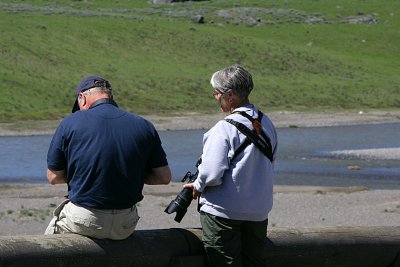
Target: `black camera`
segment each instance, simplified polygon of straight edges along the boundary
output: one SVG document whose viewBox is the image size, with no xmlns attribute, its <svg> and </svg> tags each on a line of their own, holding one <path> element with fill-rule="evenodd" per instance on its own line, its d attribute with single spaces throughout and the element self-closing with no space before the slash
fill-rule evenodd
<svg viewBox="0 0 400 267">
<path fill-rule="evenodd" d="M 171 213 L 176 212 L 176 216 L 175 216 L 174 220 L 179 223 L 187 212 L 187 209 L 191 203 L 193 199 L 193 193 L 192 189 L 184 188 L 168 206 L 165 210 L 166 213 L 171 214 Z M 189 171 L 187 172 L 181 181 L 182 182 L 184 182 L 188 181 L 188 183 L 192 183 L 196 180 L 198 173 L 198 169 L 195 174 L 193 174 Z M 201 163 L 201 158 L 197 161 L 196 165 L 196 169 Z"/>
</svg>

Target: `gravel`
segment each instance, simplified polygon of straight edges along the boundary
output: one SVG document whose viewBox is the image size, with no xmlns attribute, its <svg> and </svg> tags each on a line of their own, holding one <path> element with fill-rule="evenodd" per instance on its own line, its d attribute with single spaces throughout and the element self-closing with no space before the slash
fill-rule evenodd
<svg viewBox="0 0 400 267">
<path fill-rule="evenodd" d="M 400 190 L 370 190 L 364 187 L 329 187 L 307 186 L 280 186 L 275 186 L 274 195 L 274 206 L 269 217 L 269 227 L 308 228 L 319 228 L 339 226 L 400 226 Z M 61 202 L 66 192 L 66 185 L 53 186 L 49 185 L 34 185 L 36 186 L 0 187 L 0 236 L 43 234 L 46 227 L 51 218 L 51 213 L 55 206 Z M 174 221 L 175 213 L 169 215 L 163 211 L 182 188 L 182 183 L 173 183 L 167 186 L 145 186 L 144 193 L 145 197 L 143 201 L 138 204 L 138 210 L 141 218 L 136 229 L 195 228 L 200 228 L 199 216 L 196 200 L 192 202 L 186 214 L 180 224 Z"/>
</svg>

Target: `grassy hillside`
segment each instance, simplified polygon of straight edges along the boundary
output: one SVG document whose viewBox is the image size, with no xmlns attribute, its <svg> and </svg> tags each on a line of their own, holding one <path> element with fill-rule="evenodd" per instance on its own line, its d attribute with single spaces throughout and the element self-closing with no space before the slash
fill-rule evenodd
<svg viewBox="0 0 400 267">
<path fill-rule="evenodd" d="M 123 108 L 141 114 L 172 114 L 190 112 L 209 113 L 218 111 L 209 82 L 212 72 L 235 63 L 242 64 L 252 72 L 255 82 L 255 89 L 250 99 L 265 110 L 380 109 L 392 109 L 400 107 L 400 48 L 400 1 L 386 0 L 335 0 L 275 1 L 271 0 L 237 1 L 222 0 L 189 2 L 155 6 L 147 1 L 109 0 L 93 1 L 20 1 L 0 1 L 0 121 L 27 119 L 57 119 L 69 113 L 74 101 L 74 91 L 79 80 L 89 74 L 99 74 L 109 79 L 113 85 L 116 102 Z M 375 23 L 350 23 L 344 19 L 349 16 L 369 16 Z M 205 19 L 205 24 L 196 24 L 191 21 L 191 16 L 202 14 Z"/>
</svg>

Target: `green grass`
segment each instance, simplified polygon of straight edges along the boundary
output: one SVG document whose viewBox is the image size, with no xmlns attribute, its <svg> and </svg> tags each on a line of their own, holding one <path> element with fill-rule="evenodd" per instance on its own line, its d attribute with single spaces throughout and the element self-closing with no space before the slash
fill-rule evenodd
<svg viewBox="0 0 400 267">
<path fill-rule="evenodd" d="M 22 205 L 20 210 L 19 211 L 19 216 L 20 218 L 25 217 L 31 217 L 35 219 L 37 221 L 44 221 L 50 217 L 51 213 L 52 212 L 48 209 L 41 209 L 31 208 L 27 208 Z M 13 212 L 7 214 L 11 215 Z"/>
<path fill-rule="evenodd" d="M 74 91 L 78 82 L 87 74 L 99 74 L 109 79 L 113 85 L 116 102 L 124 109 L 141 114 L 178 114 L 189 112 L 210 113 L 218 111 L 211 95 L 209 80 L 213 72 L 234 63 L 242 64 L 252 72 L 255 83 L 255 89 L 251 96 L 252 101 L 265 110 L 298 110 L 317 111 L 327 109 L 394 109 L 400 107 L 399 42 L 400 14 L 394 11 L 400 10 L 400 2 L 391 0 L 361 0 L 249 1 L 235 1 L 221 0 L 188 2 L 169 5 L 152 5 L 146 1 L 76 1 L 14 1 L 0 1 L 0 121 L 48 119 L 58 119 L 68 114 L 74 101 Z M 252 26 L 216 16 L 219 9 L 227 9 L 234 13 L 238 7 L 272 8 L 285 11 L 286 15 L 256 14 L 265 24 L 258 26 Z M 377 24 L 350 24 L 341 22 L 342 18 L 359 14 L 370 15 L 377 19 Z M 304 17 L 322 17 L 330 23 L 306 24 Z M 206 24 L 195 24 L 190 21 L 191 15 L 204 14 Z"/>
</svg>

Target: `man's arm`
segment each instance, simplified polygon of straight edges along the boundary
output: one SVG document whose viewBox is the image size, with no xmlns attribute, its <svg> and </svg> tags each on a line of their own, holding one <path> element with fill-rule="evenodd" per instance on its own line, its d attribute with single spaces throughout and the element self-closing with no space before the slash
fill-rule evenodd
<svg viewBox="0 0 400 267">
<path fill-rule="evenodd" d="M 148 185 L 169 184 L 171 180 L 171 171 L 168 165 L 165 166 L 151 169 L 150 171 L 145 178 L 144 183 Z"/>
<path fill-rule="evenodd" d="M 53 185 L 58 184 L 66 183 L 67 179 L 67 177 L 66 170 L 54 171 L 49 169 L 48 168 L 47 173 L 48 182 Z"/>
</svg>

